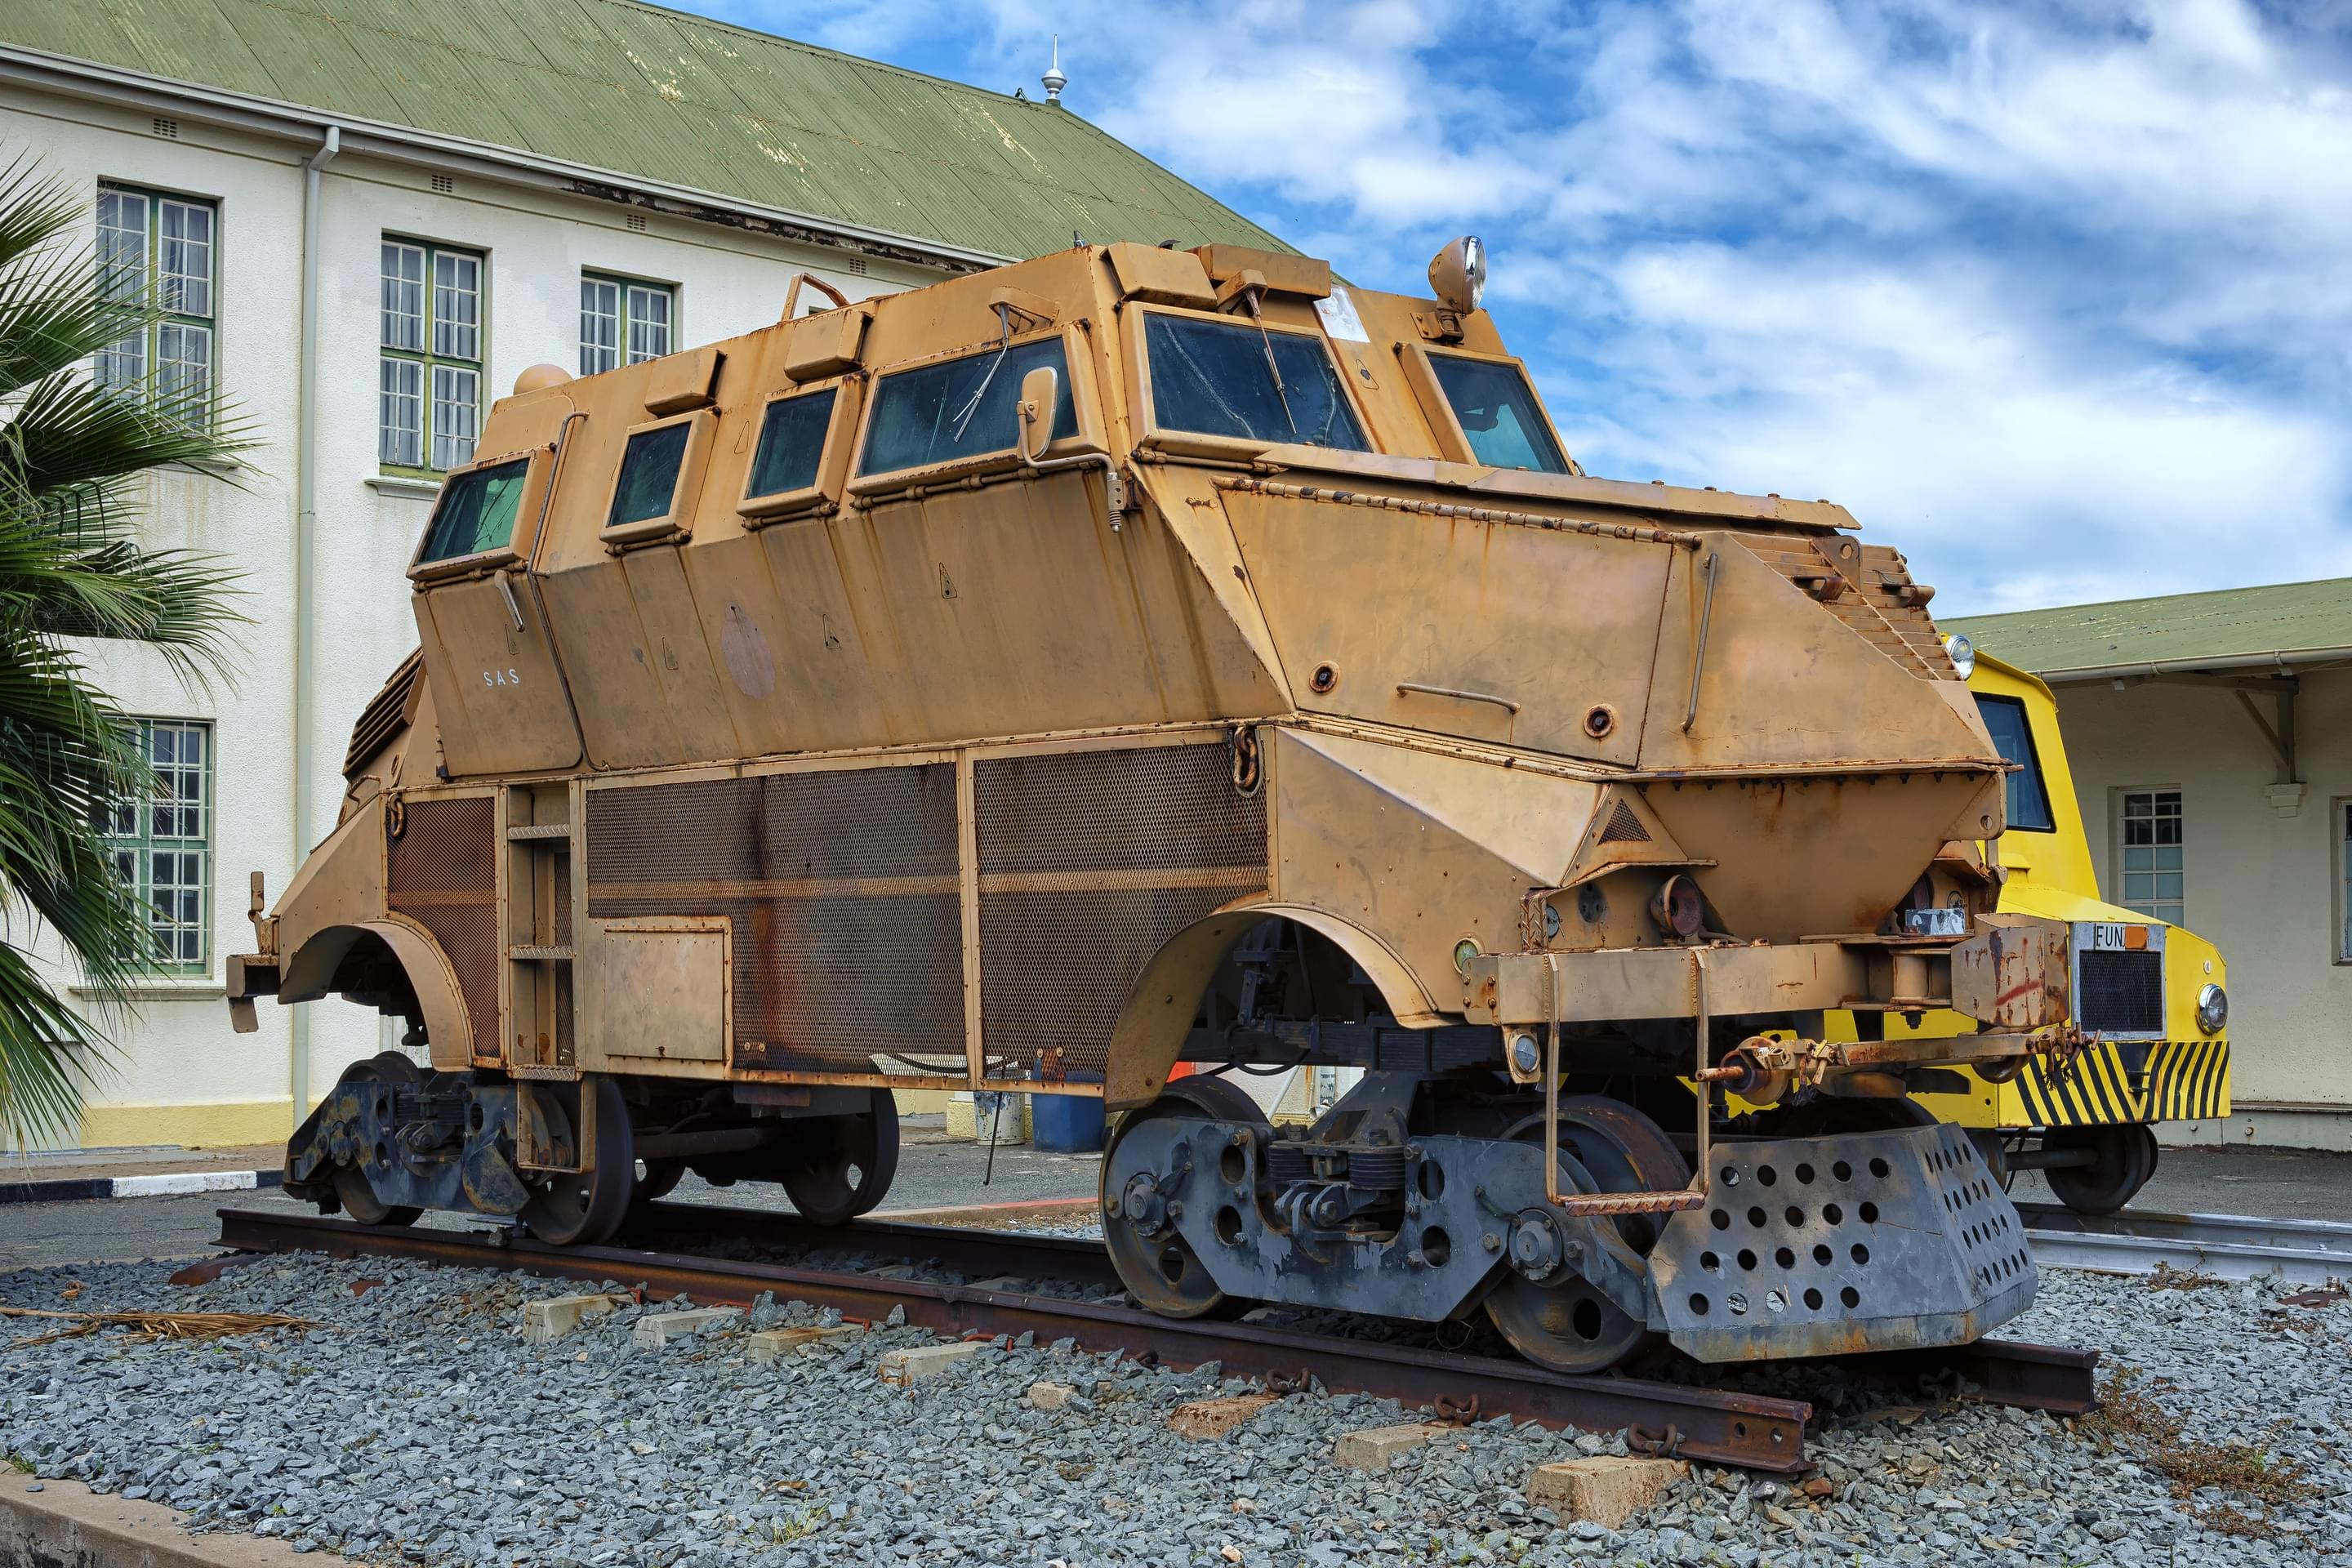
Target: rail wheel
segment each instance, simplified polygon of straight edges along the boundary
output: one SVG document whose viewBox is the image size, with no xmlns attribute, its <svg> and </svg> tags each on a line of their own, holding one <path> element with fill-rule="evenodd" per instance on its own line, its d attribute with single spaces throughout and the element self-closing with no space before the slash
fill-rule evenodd
<svg viewBox="0 0 2352 1568">
<path fill-rule="evenodd" d="M 1151 1102 L 1122 1117 L 1103 1155 L 1101 1197 L 1106 1246 L 1121 1281 L 1139 1304 L 1159 1315 L 1180 1318 L 1231 1315 L 1248 1309 L 1250 1300 L 1221 1291 L 1192 1247 L 1162 1221 L 1162 1201 L 1149 1173 L 1135 1173 L 1113 1188 L 1120 1143 L 1133 1129 L 1150 1120 L 1175 1119 L 1234 1122 L 1272 1132 L 1261 1109 L 1244 1091 L 1221 1079 L 1194 1077 L 1173 1081 Z"/>
<path fill-rule="evenodd" d="M 2042 1136 L 2042 1149 L 2052 1151 L 2088 1150 L 2094 1158 L 2090 1164 L 2048 1168 L 2044 1173 L 2054 1194 L 2064 1205 L 2078 1213 L 2098 1215 L 2113 1214 L 2126 1205 L 2153 1174 L 2157 1160 L 2157 1144 L 2152 1131 L 2142 1123 L 2123 1123 L 2087 1127 L 2049 1128 Z"/>
<path fill-rule="evenodd" d="M 626 1216 L 636 1184 L 636 1163 L 633 1153 L 630 1115 L 618 1083 L 607 1076 L 582 1080 L 582 1095 L 595 1094 L 593 1168 L 579 1173 L 554 1173 L 534 1187 L 533 1194 L 520 1214 L 533 1237 L 555 1246 L 598 1245 L 610 1238 Z"/>
<path fill-rule="evenodd" d="M 362 1151 L 360 1162 L 334 1167 L 333 1185 L 343 1210 L 353 1221 L 369 1226 L 398 1227 L 413 1225 L 424 1213 L 420 1206 L 389 1204 L 377 1194 L 365 1167 L 373 1165 L 390 1171 L 394 1152 L 380 1146 L 376 1151 Z M 422 1078 L 413 1059 L 399 1052 L 384 1052 L 348 1071 L 343 1081 L 347 1084 L 379 1085 L 389 1090 L 415 1086 Z M 379 1121 L 389 1121 L 389 1115 L 379 1114 Z"/>
<path fill-rule="evenodd" d="M 636 1161 L 635 1184 L 632 1200 L 634 1205 L 640 1205 L 660 1200 L 674 1189 L 686 1173 L 687 1162 L 678 1159 L 640 1160 Z"/>
<path fill-rule="evenodd" d="M 1580 1276 L 1562 1268 L 1540 1282 L 1508 1270 L 1484 1300 L 1486 1314 L 1510 1344 L 1529 1360 L 1567 1373 L 1592 1373 L 1617 1363 L 1652 1342 L 1648 1325 L 1617 1307 Z M 1655 1121 L 1628 1104 L 1597 1096 L 1571 1096 L 1559 1101 L 1559 1149 L 1569 1174 L 1598 1192 L 1671 1191 L 1689 1185 L 1689 1166 Z M 1628 1246 L 1645 1256 L 1657 1241 L 1659 1216 L 1629 1215 L 1614 1222 Z M 1545 1126 L 1540 1115 L 1521 1121 L 1507 1135 L 1515 1140 L 1540 1142 Z"/>
<path fill-rule="evenodd" d="M 894 1177 L 899 1149 L 899 1129 L 895 1099 L 887 1089 L 874 1088 L 866 1111 L 812 1120 L 786 1155 L 776 1173 L 793 1206 L 806 1218 L 820 1225 L 842 1225 L 873 1209 L 886 1194 Z"/>
</svg>

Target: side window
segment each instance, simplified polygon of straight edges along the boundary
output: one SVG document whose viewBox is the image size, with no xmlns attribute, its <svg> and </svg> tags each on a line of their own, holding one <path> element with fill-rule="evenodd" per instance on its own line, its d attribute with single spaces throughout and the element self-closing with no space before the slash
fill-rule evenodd
<svg viewBox="0 0 2352 1568">
<path fill-rule="evenodd" d="M 2176 790 L 2123 791 L 2118 799 L 2120 813 L 2120 868 L 2116 901 L 2155 919 L 2176 924 L 2182 923 L 2185 902 L 2183 863 L 2185 838 L 2181 791 Z"/>
<path fill-rule="evenodd" d="M 824 446 L 839 389 L 828 387 L 815 393 L 777 398 L 767 405 L 745 492 L 747 501 L 808 489 L 816 484 Z"/>
<path fill-rule="evenodd" d="M 1566 475 L 1570 469 L 1523 374 L 1514 365 L 1433 353 L 1429 357 L 1432 369 L 1477 462 L 1495 467 Z"/>
<path fill-rule="evenodd" d="M 1078 427 L 1062 339 L 1056 335 L 883 375 L 877 384 L 859 472 L 861 476 L 895 472 L 1007 450 L 1014 446 L 1013 413 L 1024 377 L 1035 368 L 1051 367 L 1058 373 L 1059 391 L 1051 439 L 1075 436 Z"/>
<path fill-rule="evenodd" d="M 386 237 L 381 247 L 379 395 L 379 460 L 386 468 L 446 471 L 471 462 L 479 428 L 485 348 L 484 261 L 478 253 Z"/>
<path fill-rule="evenodd" d="M 628 438 L 605 527 L 609 529 L 670 515 L 693 427 L 691 421 L 679 421 L 636 433 Z"/>
<path fill-rule="evenodd" d="M 667 286 L 584 273 L 581 281 L 580 374 L 588 375 L 667 355 L 671 352 L 676 294 Z"/>
<path fill-rule="evenodd" d="M 146 903 L 153 966 L 169 973 L 205 973 L 209 963 L 209 890 L 213 790 L 211 725 L 197 721 L 138 720 L 140 745 L 156 777 L 152 796 L 118 800 L 105 808 L 104 832 L 116 875 Z"/>
<path fill-rule="evenodd" d="M 418 560 L 418 565 L 457 559 L 508 546 L 512 542 L 530 461 L 525 458 L 457 475 L 446 483 L 436 503 Z"/>
<path fill-rule="evenodd" d="M 1261 331 L 1256 325 L 1156 313 L 1148 314 L 1146 336 L 1155 424 L 1165 430 L 1361 451 L 1370 449 L 1321 338 L 1286 331 Z"/>
<path fill-rule="evenodd" d="M 1976 700 L 1995 747 L 2005 761 L 2020 765 L 2020 770 L 2006 775 L 2006 816 L 2010 828 L 2032 831 L 2054 831 L 2055 826 L 2047 789 L 2031 732 L 2029 716 L 2021 699 L 1980 694 Z"/>
<path fill-rule="evenodd" d="M 98 201 L 98 262 L 100 290 L 110 300 L 154 303 L 162 317 L 97 353 L 93 369 L 99 386 L 126 394 L 142 394 L 198 429 L 210 426 L 215 406 L 218 291 L 218 213 L 211 202 L 103 184 Z"/>
</svg>

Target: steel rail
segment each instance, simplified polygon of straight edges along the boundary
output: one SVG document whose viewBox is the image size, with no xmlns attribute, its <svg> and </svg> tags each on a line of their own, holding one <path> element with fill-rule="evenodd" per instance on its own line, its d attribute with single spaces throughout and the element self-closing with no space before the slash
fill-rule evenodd
<svg viewBox="0 0 2352 1568">
<path fill-rule="evenodd" d="M 341 1257 L 390 1257 L 593 1281 L 616 1279 L 709 1303 L 744 1304 L 769 1291 L 875 1322 L 900 1307 L 908 1322 L 950 1337 L 1031 1333 L 1184 1369 L 1216 1361 L 1231 1374 L 1265 1379 L 1317 1377 L 1328 1387 L 1393 1398 L 1409 1407 L 1441 1405 L 1601 1432 L 1625 1431 L 1637 1449 L 1786 1475 L 1803 1469 L 1807 1402 L 1616 1376 L 1571 1376 L 1522 1362 L 1412 1349 L 1253 1324 L 1166 1319 L 1129 1308 L 958 1285 L 612 1247 L 550 1248 L 506 1231 L 365 1227 L 345 1220 L 223 1207 L 219 1245 L 248 1253 L 315 1252 Z M 1892 1370 L 1954 1371 L 1997 1402 L 2075 1414 L 2092 1409 L 2095 1352 L 1982 1341 L 1950 1352 L 1909 1352 L 1883 1360 Z M 1099 1245 L 1072 1238 L 1024 1237 L 1009 1248 L 1001 1236 L 941 1227 L 870 1222 L 821 1232 L 817 1244 L 1001 1268 L 1048 1265 L 1060 1279 L 1098 1268 Z M 665 1204 L 657 1228 L 667 1240 L 699 1224 L 734 1237 L 797 1245 L 811 1227 L 789 1215 Z"/>
<path fill-rule="evenodd" d="M 2059 1205 L 2018 1204 L 2032 1252 L 2041 1266 L 2144 1276 L 2159 1267 L 2238 1281 L 2274 1274 L 2285 1283 L 2310 1286 L 2352 1279 L 2352 1224 L 2207 1214 L 2182 1215 L 2130 1211 L 2105 1216 L 2082 1215 Z"/>
</svg>

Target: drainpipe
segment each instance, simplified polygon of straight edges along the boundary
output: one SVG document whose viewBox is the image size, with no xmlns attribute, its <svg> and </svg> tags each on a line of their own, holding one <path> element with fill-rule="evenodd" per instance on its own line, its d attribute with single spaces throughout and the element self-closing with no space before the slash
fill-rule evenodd
<svg viewBox="0 0 2352 1568">
<path fill-rule="evenodd" d="M 299 868 L 310 844 L 315 787 L 313 742 L 316 480 L 320 218 L 322 169 L 340 153 L 340 126 L 329 124 L 320 148 L 304 163 L 301 302 L 299 376 L 295 586 L 293 751 L 294 754 L 293 866 Z M 292 1126 L 299 1127 L 307 1113 L 310 1092 L 309 1008 L 298 1005 L 289 1011 L 289 1089 Z"/>
</svg>

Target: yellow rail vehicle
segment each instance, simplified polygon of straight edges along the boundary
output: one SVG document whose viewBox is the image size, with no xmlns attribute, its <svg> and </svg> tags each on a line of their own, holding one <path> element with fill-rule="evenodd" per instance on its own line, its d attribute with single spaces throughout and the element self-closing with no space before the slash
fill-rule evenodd
<svg viewBox="0 0 2352 1568">
<path fill-rule="evenodd" d="M 1966 1087 L 1914 1098 L 1940 1121 L 1970 1129 L 1987 1163 L 2007 1181 L 2019 1169 L 2042 1169 L 2060 1201 L 2083 1213 L 2111 1213 L 2126 1205 L 2152 1176 L 2158 1158 L 2153 1122 L 2226 1117 L 2231 1108 L 2225 961 L 2213 943 L 2181 926 L 2102 900 L 2051 689 L 2036 677 L 1978 649 L 1968 679 L 1989 732 L 2017 770 L 2010 775 L 2000 910 L 2065 922 L 2071 934 L 2074 1017 L 2094 1041 L 2063 1065 L 2034 1058 L 1997 1082 L 1965 1066 L 1956 1068 Z M 2180 849 L 2176 826 L 2152 819 L 2125 823 L 2126 840 L 2115 847 L 2126 873 L 2148 876 L 2158 899 L 2179 888 Z M 1922 1015 L 1916 1024 L 1887 1015 L 1887 1038 L 1925 1037 L 1971 1031 L 1974 1021 L 1948 1011 Z M 1853 1030 L 1853 1014 L 1832 1019 L 1832 1035 Z"/>
</svg>

